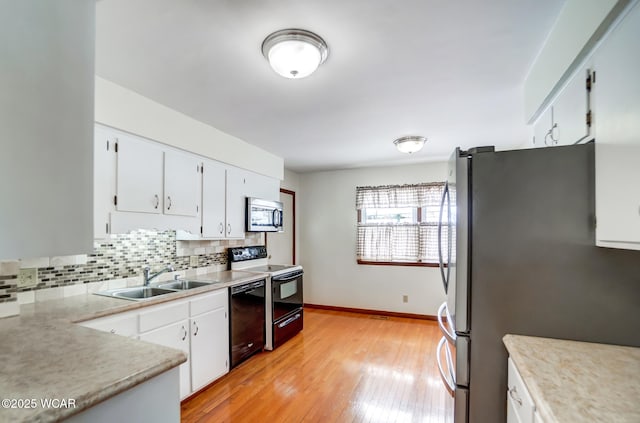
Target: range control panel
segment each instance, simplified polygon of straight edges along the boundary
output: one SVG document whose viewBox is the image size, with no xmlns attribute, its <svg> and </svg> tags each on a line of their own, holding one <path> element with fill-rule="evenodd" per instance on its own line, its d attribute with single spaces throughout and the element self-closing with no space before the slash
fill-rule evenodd
<svg viewBox="0 0 640 423">
<path fill-rule="evenodd" d="M 258 259 L 263 258 L 267 258 L 267 248 L 264 246 L 250 246 L 246 247 L 228 248 L 229 262 L 238 262 L 242 261 Z"/>
</svg>

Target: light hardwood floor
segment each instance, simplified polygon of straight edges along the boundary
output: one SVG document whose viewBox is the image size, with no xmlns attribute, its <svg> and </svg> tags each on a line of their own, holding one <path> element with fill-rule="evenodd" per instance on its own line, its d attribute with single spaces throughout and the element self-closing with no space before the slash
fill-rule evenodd
<svg viewBox="0 0 640 423">
<path fill-rule="evenodd" d="M 402 422 L 448 422 L 454 403 L 443 387 L 438 371 L 435 356 L 436 345 L 441 336 L 436 322 L 432 321 L 312 309 L 305 308 L 305 330 L 274 351 L 259 353 L 233 370 L 220 380 L 182 404 L 182 422 L 267 422 L 271 423 L 322 422 L 369 422 L 373 423 Z"/>
</svg>

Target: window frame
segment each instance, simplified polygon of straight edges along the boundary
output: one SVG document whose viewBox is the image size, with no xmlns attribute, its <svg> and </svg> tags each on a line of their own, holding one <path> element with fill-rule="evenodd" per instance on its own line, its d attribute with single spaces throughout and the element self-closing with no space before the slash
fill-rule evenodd
<svg viewBox="0 0 640 423">
<path fill-rule="evenodd" d="M 424 267 L 439 268 L 440 264 L 437 262 L 415 261 L 387 261 L 365 260 L 357 258 L 356 261 L 358 265 L 390 266 L 419 267 Z M 426 207 L 416 207 L 416 220 L 415 224 L 420 225 L 426 223 L 422 221 L 422 217 L 427 214 L 422 210 Z M 357 209 L 357 225 L 363 224 L 362 218 L 363 216 L 362 209 Z M 447 263 L 443 263 L 443 267 L 447 268 Z M 446 225 L 450 225 L 449 221 Z"/>
</svg>

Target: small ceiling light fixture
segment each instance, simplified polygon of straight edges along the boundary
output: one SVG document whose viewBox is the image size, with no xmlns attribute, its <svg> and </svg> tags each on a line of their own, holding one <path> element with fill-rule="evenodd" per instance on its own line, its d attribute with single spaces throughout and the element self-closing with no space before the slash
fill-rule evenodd
<svg viewBox="0 0 640 423">
<path fill-rule="evenodd" d="M 393 142 L 397 149 L 401 152 L 410 154 L 421 150 L 425 144 L 426 138 L 422 136 L 403 136 L 393 141 Z"/>
<path fill-rule="evenodd" d="M 326 60 L 328 53 L 328 48 L 326 42 L 319 36 L 309 31 L 298 29 L 283 29 L 275 32 L 269 35 L 262 43 L 262 52 L 264 56 L 269 62 L 275 72 L 284 77 L 292 79 L 300 79 L 310 75 Z"/>
</svg>

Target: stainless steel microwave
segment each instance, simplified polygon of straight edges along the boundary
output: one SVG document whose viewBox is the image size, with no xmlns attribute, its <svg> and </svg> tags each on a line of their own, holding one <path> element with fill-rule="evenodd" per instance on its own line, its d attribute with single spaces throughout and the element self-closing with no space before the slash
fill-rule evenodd
<svg viewBox="0 0 640 423">
<path fill-rule="evenodd" d="M 281 202 L 256 198 L 252 197 L 248 197 L 246 211 L 247 232 L 279 232 L 283 231 L 283 206 Z"/>
</svg>

